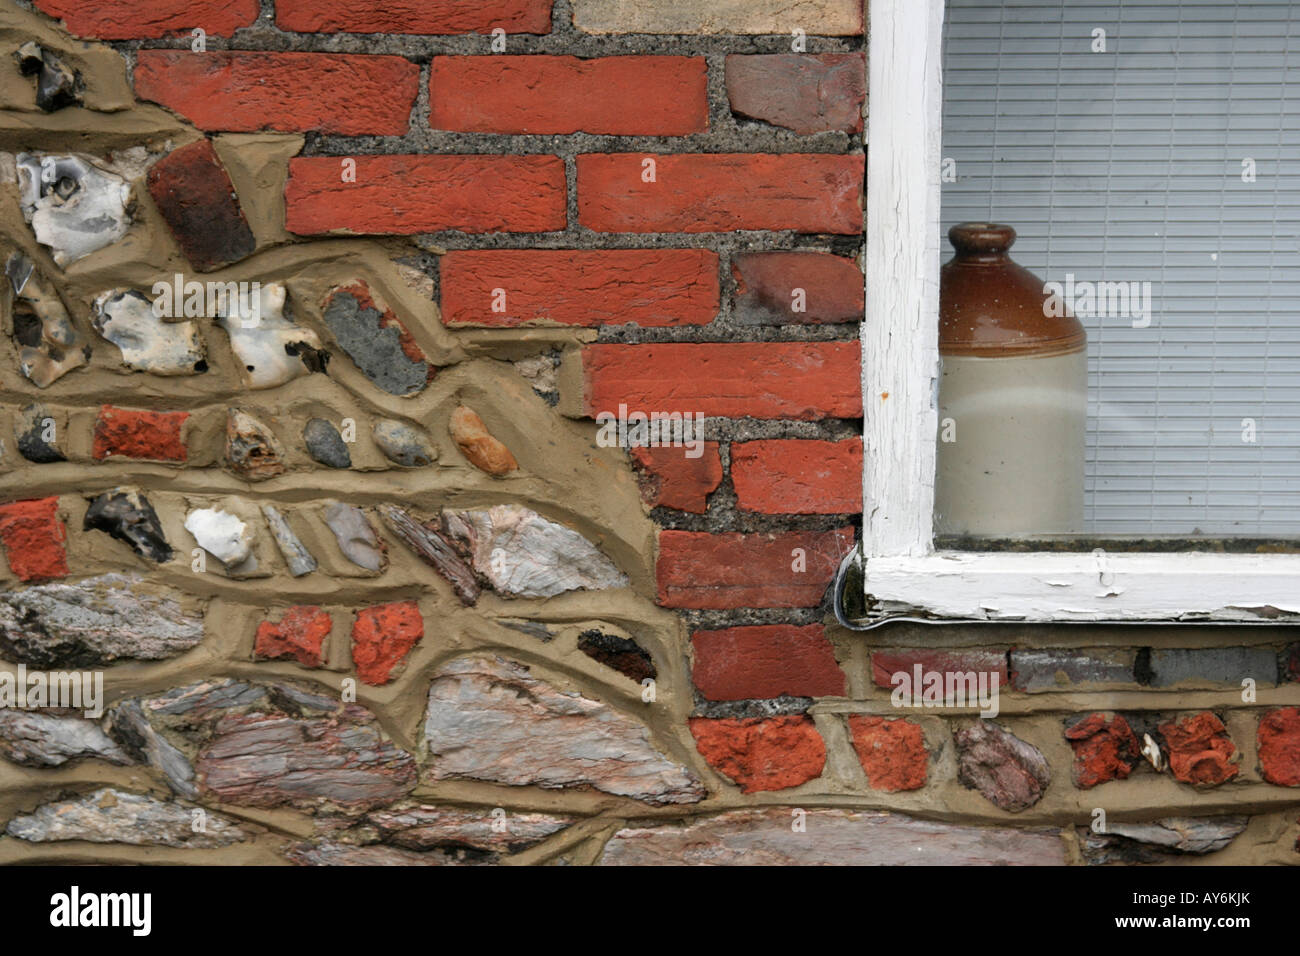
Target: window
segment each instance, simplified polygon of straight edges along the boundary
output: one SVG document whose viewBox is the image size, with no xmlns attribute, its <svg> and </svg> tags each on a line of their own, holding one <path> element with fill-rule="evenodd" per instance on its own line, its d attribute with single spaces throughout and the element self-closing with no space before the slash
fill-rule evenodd
<svg viewBox="0 0 1300 956">
<path fill-rule="evenodd" d="M 1293 491 L 1297 457 L 1255 461 L 1276 469 L 1250 486 L 1227 466 L 1239 465 L 1219 442 L 1205 442 L 1195 465 L 1148 441 L 1147 472 L 1111 475 L 1105 469 L 1142 462 L 1117 458 L 1102 408 L 1123 389 L 1125 369 L 1150 376 L 1187 374 L 1168 350 L 1199 342 L 1204 377 L 1149 413 L 1150 420 L 1177 418 L 1207 389 L 1217 410 L 1231 349 L 1220 348 L 1245 326 L 1232 323 L 1232 273 L 1218 276 L 1219 304 L 1204 308 L 1204 296 L 1188 294 L 1181 335 L 1111 340 L 1113 328 L 1097 331 L 1091 363 L 1088 475 L 1092 540 L 1019 543 L 1015 550 L 958 550 L 935 536 L 934 516 L 940 370 L 938 326 L 941 240 L 952 214 L 943 209 L 943 94 L 940 65 L 944 15 L 943 0 L 875 0 L 871 3 L 867 205 L 867 303 L 863 355 L 865 414 L 864 616 L 873 622 L 899 615 L 929 619 L 1059 621 L 1300 620 L 1300 554 L 1282 545 L 1262 551 L 1248 541 L 1206 542 L 1096 541 L 1098 533 L 1193 534 L 1206 528 L 1239 536 L 1300 519 L 1281 496 Z M 1293 208 L 1279 202 L 1269 223 L 1261 215 L 1244 235 L 1253 241 L 1264 223 L 1281 239 L 1274 249 L 1252 248 L 1276 283 L 1252 313 L 1256 367 L 1237 380 L 1260 386 L 1269 411 L 1293 416 L 1295 334 L 1294 267 L 1278 268 L 1296 254 Z M 1189 2 L 1153 18 L 1149 2 L 1094 5 L 1115 23 L 1123 10 L 1141 12 L 1165 42 L 1195 35 L 1199 14 L 1226 6 Z M 1225 502 L 1206 495 L 1191 507 L 1163 507 L 1151 483 L 1177 477 L 1205 482 L 1221 478 Z M 1148 247 L 1162 284 L 1182 266 L 1170 254 L 1185 196 L 1164 193 L 1160 244 Z M 1066 88 L 1048 83 L 1050 103 L 1028 98 L 1020 110 L 1000 109 L 985 119 L 994 133 L 1030 116 L 1056 135 L 1056 103 Z M 1046 254 L 1048 232 L 1068 189 L 1023 206 L 1030 258 Z M 1017 40 L 1001 20 L 985 22 L 985 67 L 993 75 L 1016 68 Z M 1107 246 L 1123 250 L 1122 192 L 1102 186 L 1100 214 L 1088 220 Z M 1167 114 L 1163 131 L 1167 139 L 1211 108 L 1246 124 L 1240 90 L 1207 106 Z M 1236 52 L 1252 50 L 1250 37 L 1289 35 L 1290 26 L 1254 32 L 1238 19 L 1225 21 Z M 1217 193 L 1200 228 L 1238 224 L 1227 189 Z M 1125 482 L 1146 477 L 1147 500 L 1120 502 L 1112 493 Z M 1059 61 L 1062 45 L 1060 23 L 1054 33 L 1025 38 Z M 1092 160 L 1113 179 L 1123 153 L 1099 149 Z M 987 13 L 988 1 L 952 0 L 955 16 Z M 986 181 L 982 198 L 972 189 L 966 201 L 986 218 L 992 189 Z M 950 144 L 974 143 L 950 109 Z M 1217 269 L 1192 265 L 1180 276 L 1209 282 Z M 1015 9 L 1061 7 L 1059 0 L 1015 0 Z M 1287 65 L 1274 56 L 1272 69 L 1280 86 Z M 1116 253 L 1116 263 L 1141 263 L 1131 251 Z M 1069 262 L 1044 259 L 1033 264 L 1055 270 Z M 1053 255 L 1075 255 L 1068 244 L 1052 245 Z M 1262 4 L 1289 15 L 1289 3 Z M 1150 138 L 1154 119 L 1134 133 Z M 1102 363 L 1109 353 L 1117 357 L 1114 371 Z M 1261 281 L 1247 288 L 1259 303 Z M 1239 254 L 1246 246 L 1230 243 L 1221 247 Z M 1296 142 L 1274 129 L 1284 146 Z"/>
</svg>

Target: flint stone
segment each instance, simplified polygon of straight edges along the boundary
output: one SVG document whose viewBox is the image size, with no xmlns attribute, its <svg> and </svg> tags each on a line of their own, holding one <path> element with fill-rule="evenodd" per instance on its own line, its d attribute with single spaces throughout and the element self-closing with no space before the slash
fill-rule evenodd
<svg viewBox="0 0 1300 956">
<path fill-rule="evenodd" d="M 329 420 L 318 418 L 311 418 L 304 427 L 303 436 L 310 455 L 317 462 L 331 468 L 344 469 L 351 467 L 351 457 L 346 444 L 336 427 Z"/>
<path fill-rule="evenodd" d="M 511 597 L 549 597 L 574 589 L 596 590 L 629 586 L 628 579 L 590 541 L 574 530 L 546 519 L 532 510 L 516 505 L 498 505 L 488 509 L 442 513 L 443 529 L 459 545 L 476 572 L 501 595 Z"/>
<path fill-rule="evenodd" d="M 998 807 L 1009 812 L 1018 812 L 1036 804 L 1041 798 L 1050 781 L 1050 769 L 1041 752 L 992 721 L 981 720 L 953 731 L 958 750 L 958 780 L 966 787 L 977 790 Z"/>
<path fill-rule="evenodd" d="M 537 786 L 549 789 L 586 787 L 655 804 L 695 803 L 707 794 L 694 772 L 656 751 L 645 725 L 604 703 L 572 692 L 563 692 L 530 675 L 527 665 L 501 658 L 474 657 L 450 661 L 435 674 L 429 693 L 423 740 L 432 759 L 428 772 L 429 780 L 472 779 L 513 786 Z"/>
<path fill-rule="evenodd" d="M 402 335 L 403 329 L 391 311 L 373 300 L 364 284 L 355 283 L 331 290 L 323 309 L 323 319 L 340 346 L 367 378 L 379 388 L 393 395 L 403 396 L 419 392 L 427 385 L 430 369 L 427 362 L 415 359 L 403 348 Z"/>
<path fill-rule="evenodd" d="M 0 755 L 16 764 L 37 767 L 54 767 L 83 758 L 99 758 L 118 765 L 129 765 L 133 760 L 95 722 L 82 716 L 6 708 L 0 710 Z"/>
<path fill-rule="evenodd" d="M 251 415 L 237 408 L 228 410 L 227 420 L 225 454 L 231 469 L 238 475 L 248 481 L 260 481 L 283 474 L 286 470 L 283 447 L 269 427 Z"/>
<path fill-rule="evenodd" d="M 22 410 L 17 441 L 18 450 L 25 459 L 34 463 L 49 463 L 67 460 L 60 450 L 44 438 L 48 428 L 54 426 L 54 418 L 42 404 L 32 404 Z"/>
<path fill-rule="evenodd" d="M 138 490 L 126 488 L 115 488 L 98 496 L 91 501 L 83 522 L 83 530 L 101 530 L 126 543 L 140 556 L 159 563 L 170 560 L 173 552 L 167 541 L 156 513 L 147 498 Z"/>
<path fill-rule="evenodd" d="M 268 283 L 258 288 L 255 315 L 253 303 L 243 301 L 241 296 L 231 297 L 219 322 L 230 338 L 231 347 L 239 361 L 244 382 L 249 388 L 262 389 L 275 387 L 311 373 L 324 371 L 329 358 L 329 353 L 321 349 L 319 339 L 314 331 L 293 324 L 282 316 L 287 294 L 282 283 Z"/>
<path fill-rule="evenodd" d="M 15 57 L 22 75 L 37 75 L 35 102 L 38 108 L 49 113 L 81 102 L 82 80 L 76 71 L 68 67 L 51 51 L 45 50 L 35 41 L 27 41 L 16 51 Z"/>
<path fill-rule="evenodd" d="M 135 290 L 115 289 L 100 294 L 95 300 L 92 315 L 92 324 L 97 332 L 120 350 L 123 364 L 128 368 L 164 376 L 190 375 L 207 371 L 206 351 L 196 323 L 192 321 L 168 322 L 154 314 L 153 305 L 147 297 Z"/>
<path fill-rule="evenodd" d="M 670 824 L 619 829 L 604 847 L 599 865 L 740 865 L 744 866 L 799 865 L 979 866 L 990 865 L 1065 865 L 1064 847 L 1057 830 L 966 826 L 911 818 L 893 813 L 822 809 L 806 810 L 806 832 L 792 832 L 792 808 L 775 807 L 768 809 L 738 810 L 696 820 L 686 825 Z"/>
<path fill-rule="evenodd" d="M 222 562 L 232 573 L 242 573 L 256 568 L 256 559 L 252 552 L 253 534 L 247 525 L 235 515 L 219 509 L 208 508 L 191 510 L 187 516 L 184 525 L 202 548 Z"/>
<path fill-rule="evenodd" d="M 261 510 L 278 548 L 292 576 L 299 577 L 314 571 L 318 566 L 315 559 L 294 533 L 281 513 L 273 505 L 263 504 Z"/>
<path fill-rule="evenodd" d="M 323 515 L 326 524 L 334 534 L 340 549 L 348 560 L 360 567 L 373 572 L 384 571 L 388 562 L 384 545 L 362 510 L 355 506 L 339 502 L 332 502 L 325 507 Z"/>
<path fill-rule="evenodd" d="M 164 846 L 178 848 L 205 849 L 224 847 L 250 839 L 253 835 L 228 817 L 207 811 L 204 831 L 194 830 L 192 808 L 112 788 L 103 788 L 85 796 L 43 804 L 31 813 L 17 816 L 9 822 L 6 832 L 11 836 L 31 842 L 84 841 L 96 843 L 119 843 L 140 846 Z"/>
<path fill-rule="evenodd" d="M 45 155 L 21 153 L 17 156 L 18 184 L 23 215 L 34 231 L 37 241 L 51 249 L 54 262 L 62 268 L 122 238 L 130 226 L 131 185 L 122 177 L 102 169 L 81 157 L 69 155 Z"/>
<path fill-rule="evenodd" d="M 0 593 L 0 648 L 12 660 L 44 668 L 110 663 L 119 659 L 160 660 L 176 656 L 196 646 L 203 638 L 203 614 L 182 607 L 180 591 L 146 585 L 141 575 L 111 573 L 74 582 L 56 582 Z"/>
<path fill-rule="evenodd" d="M 405 467 L 419 467 L 428 465 L 437 459 L 437 451 L 419 429 L 400 421 L 389 419 L 380 419 L 373 424 L 372 433 L 375 443 L 389 460 Z"/>
<path fill-rule="evenodd" d="M 91 352 L 72 322 L 59 295 L 32 263 L 16 250 L 7 260 L 5 269 L 15 296 L 12 313 L 13 333 L 18 349 L 20 372 L 40 388 L 45 388 L 71 370 L 86 364 Z"/>
<path fill-rule="evenodd" d="M 1088 827 L 1079 828 L 1085 861 L 1093 864 L 1116 863 L 1159 863 L 1184 855 L 1205 855 L 1223 849 L 1246 829 L 1250 819 L 1243 816 L 1197 818 L 1176 817 L 1143 823 L 1108 822 L 1104 834 L 1095 833 Z"/>
</svg>

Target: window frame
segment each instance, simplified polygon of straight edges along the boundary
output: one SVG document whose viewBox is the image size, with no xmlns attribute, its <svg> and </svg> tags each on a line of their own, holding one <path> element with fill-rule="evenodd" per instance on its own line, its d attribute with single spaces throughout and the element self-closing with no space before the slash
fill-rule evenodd
<svg viewBox="0 0 1300 956">
<path fill-rule="evenodd" d="M 1073 622 L 1207 622 L 1300 623 L 1300 553 L 1249 553 L 1122 551 L 961 551 L 936 549 L 933 524 L 937 423 L 942 95 L 941 59 L 944 0 L 867 0 L 869 53 L 866 200 L 866 306 L 861 338 L 864 411 L 863 527 L 861 552 L 866 624 L 900 618 L 938 621 Z"/>
</svg>

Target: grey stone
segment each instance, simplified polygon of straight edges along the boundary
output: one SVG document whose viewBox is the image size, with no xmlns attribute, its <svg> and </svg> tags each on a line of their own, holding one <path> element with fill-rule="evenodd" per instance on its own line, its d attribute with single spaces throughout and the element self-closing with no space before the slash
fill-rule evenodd
<svg viewBox="0 0 1300 956">
<path fill-rule="evenodd" d="M 389 460 L 405 467 L 418 467 L 428 465 L 437 459 L 437 451 L 422 431 L 406 423 L 391 419 L 379 419 L 373 425 L 372 432 L 375 443 Z"/>
<path fill-rule="evenodd" d="M 290 528 L 286 520 L 273 505 L 263 504 L 261 510 L 279 550 L 292 576 L 299 577 L 314 571 L 318 566 L 315 559 Z"/>
<path fill-rule="evenodd" d="M 535 812 L 506 812 L 503 808 L 467 810 L 459 808 L 419 805 L 414 807 L 372 811 L 365 816 L 363 823 L 376 829 L 384 843 L 412 850 L 471 848 L 496 853 L 514 852 L 534 845 L 569 826 L 575 818 Z"/>
<path fill-rule="evenodd" d="M 130 226 L 131 186 L 124 178 L 101 168 L 84 158 L 71 155 L 47 155 L 20 153 L 17 157 L 18 184 L 23 215 L 34 231 L 37 241 L 51 249 L 54 262 L 62 268 L 122 238 Z"/>
<path fill-rule="evenodd" d="M 1233 647 L 1185 649 L 1181 648 L 1153 648 L 1150 653 L 1151 687 L 1170 687 L 1186 681 L 1191 682 L 1240 685 L 1243 679 L 1251 678 L 1259 685 L 1275 685 L 1278 680 L 1278 665 L 1275 651 L 1264 647 Z"/>
<path fill-rule="evenodd" d="M 1134 667 L 1137 650 L 1130 648 L 1089 648 L 1077 650 L 1061 648 L 1041 649 L 1013 649 L 1009 655 L 1014 689 L 1030 692 L 1077 689 L 1082 685 L 1135 684 Z"/>
<path fill-rule="evenodd" d="M 15 816 L 5 830 L 11 836 L 31 842 L 85 841 L 89 842 L 202 849 L 225 847 L 248 840 L 253 835 L 230 818 L 204 809 L 202 830 L 195 826 L 195 810 L 178 804 L 112 788 L 103 788 L 85 796 L 46 803 L 31 813 Z"/>
<path fill-rule="evenodd" d="M 159 563 L 171 560 L 172 552 L 155 511 L 144 494 L 132 488 L 115 488 L 98 496 L 91 501 L 83 522 L 84 530 L 97 529 L 125 542 L 140 556 Z"/>
<path fill-rule="evenodd" d="M 1091 864 L 1120 863 L 1159 863 L 1185 855 L 1205 855 L 1223 849 L 1245 830 L 1250 818 L 1243 816 L 1197 818 L 1173 817 L 1150 822 L 1133 823 L 1108 821 L 1105 834 L 1094 833 L 1089 826 L 1079 828 L 1084 859 Z"/>
<path fill-rule="evenodd" d="M 154 314 L 153 305 L 146 296 L 136 290 L 116 289 L 101 293 L 95 300 L 92 315 L 92 323 L 96 331 L 120 350 L 123 364 L 128 368 L 165 376 L 190 375 L 207 371 L 206 350 L 195 321 L 168 322 Z"/>
<path fill-rule="evenodd" d="M 337 288 L 331 292 L 323 311 L 323 319 L 340 346 L 367 378 L 378 387 L 393 395 L 409 395 L 420 391 L 427 385 L 429 368 L 426 362 L 412 360 L 402 348 L 399 329 L 393 325 L 381 324 L 382 313 L 372 304 L 363 304 L 351 288 Z"/>
<path fill-rule="evenodd" d="M 419 852 L 383 845 L 356 845 L 326 841 L 317 844 L 305 843 L 296 844 L 286 849 L 285 856 L 297 865 L 322 866 L 405 866 L 420 865 L 431 866 L 454 865 L 460 862 L 454 856 L 441 852 Z"/>
<path fill-rule="evenodd" d="M 969 826 L 917 819 L 893 813 L 776 807 L 740 810 L 695 819 L 685 825 L 674 823 L 622 828 L 607 842 L 599 860 L 600 865 L 735 865 L 746 866 L 867 865 L 906 866 L 1065 865 L 1064 845 L 1057 830 Z M 797 832 L 792 824 L 800 819 L 805 827 Z"/>
<path fill-rule="evenodd" d="M 351 467 L 351 457 L 346 444 L 336 427 L 329 420 L 318 418 L 311 418 L 304 427 L 303 436 L 309 453 L 314 460 L 331 468 L 344 469 Z"/>
<path fill-rule="evenodd" d="M 148 583 L 137 573 L 112 573 L 76 581 L 59 581 L 0 593 L 0 647 L 10 659 L 39 667 L 61 667 L 113 662 L 120 659 L 157 660 L 178 656 L 196 646 L 203 639 L 203 616 L 198 610 L 184 607 L 181 592 Z"/>
<path fill-rule="evenodd" d="M 16 51 L 15 58 L 23 75 L 37 75 L 35 102 L 38 108 L 47 113 L 80 103 L 82 86 L 80 75 L 74 70 L 68 67 L 51 51 L 42 49 L 36 41 L 27 41 Z"/>
<path fill-rule="evenodd" d="M 511 504 L 470 511 L 444 511 L 442 518 L 444 532 L 457 543 L 476 572 L 501 595 L 515 597 L 549 597 L 574 589 L 595 590 L 628 586 L 628 579 L 590 541 L 574 530 L 546 519 L 528 508 Z"/>
<path fill-rule="evenodd" d="M 977 790 L 998 807 L 1009 812 L 1018 812 L 1036 804 L 1041 798 L 1050 781 L 1050 770 L 1046 760 L 1040 751 L 990 720 L 980 720 L 955 729 L 953 734 L 958 750 L 958 779 L 964 786 Z"/>
<path fill-rule="evenodd" d="M 138 700 L 127 700 L 120 703 L 109 712 L 106 722 L 109 734 L 134 758 L 158 770 L 163 774 L 172 790 L 181 796 L 192 799 L 199 795 L 193 767 L 184 753 L 156 731 L 147 718 Z"/>
<path fill-rule="evenodd" d="M 67 460 L 57 446 L 57 432 L 55 420 L 46 407 L 40 404 L 33 404 L 25 407 L 22 411 L 17 436 L 17 445 L 19 452 L 25 459 L 34 463 L 49 463 Z M 47 434 L 51 440 L 46 440 Z"/>
<path fill-rule="evenodd" d="M 25 766 L 48 767 L 60 766 L 71 760 L 86 758 L 99 758 L 118 765 L 129 765 L 133 760 L 93 721 L 81 716 L 40 711 L 0 708 L 0 753 L 9 761 Z"/>
<path fill-rule="evenodd" d="M 327 504 L 323 510 L 324 521 L 334 534 L 340 549 L 348 560 L 360 567 L 373 572 L 384 571 L 388 562 L 384 545 L 362 510 L 355 506 L 335 501 Z"/>
<path fill-rule="evenodd" d="M 525 664 L 496 657 L 468 657 L 445 663 L 432 678 L 424 727 L 424 743 L 432 760 L 427 771 L 430 780 L 471 779 L 512 786 L 536 786 L 549 789 L 586 787 L 655 804 L 694 803 L 704 798 L 705 790 L 693 772 L 654 748 L 646 725 L 604 703 L 576 693 L 562 691 L 531 675 Z"/>
</svg>

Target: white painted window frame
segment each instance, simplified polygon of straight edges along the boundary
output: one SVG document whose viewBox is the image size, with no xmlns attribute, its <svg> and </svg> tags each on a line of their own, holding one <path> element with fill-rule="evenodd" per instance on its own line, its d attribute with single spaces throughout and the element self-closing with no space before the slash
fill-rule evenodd
<svg viewBox="0 0 1300 956">
<path fill-rule="evenodd" d="M 944 0 L 869 0 L 869 95 L 866 206 L 866 307 L 862 335 L 864 415 L 864 521 L 862 557 L 868 624 L 899 617 L 941 620 L 1058 622 L 1063 621 L 1170 622 L 1192 620 L 1275 623 L 1300 621 L 1300 554 L 1169 552 L 988 552 L 935 550 L 933 524 L 937 421 L 942 89 L 941 47 Z"/>
</svg>

